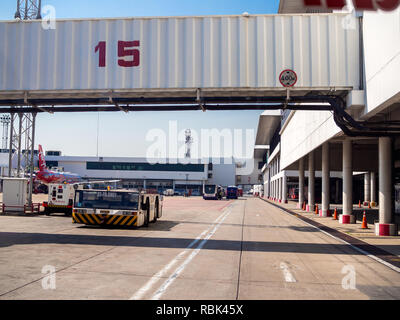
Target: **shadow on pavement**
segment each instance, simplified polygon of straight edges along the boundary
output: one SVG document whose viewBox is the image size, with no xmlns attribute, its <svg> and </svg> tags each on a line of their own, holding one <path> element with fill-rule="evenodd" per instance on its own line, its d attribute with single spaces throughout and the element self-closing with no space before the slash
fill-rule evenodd
<svg viewBox="0 0 400 320">
<path fill-rule="evenodd" d="M 280 226 L 261 224 L 255 225 L 257 224 L 244 224 L 243 227 L 254 228 L 258 228 L 267 229 L 271 228 L 276 229 L 289 229 L 302 232 L 316 232 L 320 231 L 315 228 L 306 226 Z M 211 226 L 215 223 L 209 222 L 187 221 L 176 221 L 177 223 L 188 224 L 192 224 L 207 225 Z M 242 227 L 242 224 L 226 223 L 221 223 L 222 226 Z"/>
<path fill-rule="evenodd" d="M 152 231 L 169 231 L 175 226 L 179 224 L 179 222 L 164 220 L 158 220 L 156 224 L 155 222 L 154 224 L 150 222 L 148 227 L 140 227 L 141 230 Z M 139 229 L 136 227 L 107 225 L 102 226 L 96 225 L 79 225 L 78 228 L 81 229 L 113 229 L 130 230 L 134 231 Z"/>
<path fill-rule="evenodd" d="M 189 238 L 170 238 L 142 237 L 128 236 L 79 235 L 65 234 L 30 233 L 12 232 L 0 232 L 0 247 L 6 247 L 14 245 L 45 244 L 70 244 L 93 245 L 106 246 L 129 247 L 169 248 L 185 248 L 195 239 Z M 209 239 L 203 248 L 209 250 L 231 250 L 240 251 L 240 250 L 252 252 L 288 252 L 318 254 L 342 254 L 359 255 L 362 254 L 346 244 L 308 243 L 299 243 L 285 242 L 243 241 L 229 240 L 219 240 Z M 385 250 L 385 247 L 393 247 L 388 245 L 383 245 L 381 249 Z"/>
</svg>

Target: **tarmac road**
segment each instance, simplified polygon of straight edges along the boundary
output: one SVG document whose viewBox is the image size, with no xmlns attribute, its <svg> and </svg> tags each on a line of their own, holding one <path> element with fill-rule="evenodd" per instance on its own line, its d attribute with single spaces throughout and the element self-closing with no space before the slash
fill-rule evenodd
<svg viewBox="0 0 400 320">
<path fill-rule="evenodd" d="M 400 299 L 400 274 L 372 259 L 359 253 L 349 246 L 313 228 L 302 221 L 259 199 L 245 198 L 233 201 L 206 201 L 198 197 L 187 198 L 172 197 L 165 199 L 163 217 L 147 228 L 131 229 L 104 229 L 72 224 L 71 219 L 63 216 L 38 217 L 0 216 L 0 299 L 218 299 Z"/>
</svg>

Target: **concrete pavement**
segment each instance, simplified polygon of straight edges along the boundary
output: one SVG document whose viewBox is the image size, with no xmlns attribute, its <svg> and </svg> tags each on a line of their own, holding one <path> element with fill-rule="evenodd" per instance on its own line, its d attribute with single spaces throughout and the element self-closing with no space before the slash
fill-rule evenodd
<svg viewBox="0 0 400 320">
<path fill-rule="evenodd" d="M 307 218 L 344 233 L 389 252 L 400 257 L 400 236 L 375 236 L 374 221 L 376 221 L 376 209 L 359 208 L 355 204 L 353 211 L 357 218 L 355 224 L 340 224 L 337 220 L 333 220 L 332 217 L 321 217 L 312 212 L 303 211 L 297 208 L 297 202 L 289 201 L 287 204 L 283 203 L 279 203 L 265 199 L 263 199 L 281 207 L 292 211 Z M 365 211 L 368 224 L 368 229 L 361 229 L 362 217 L 364 211 Z M 330 210 L 333 216 L 334 208 L 338 208 L 338 216 L 341 211 L 341 205 L 331 205 Z M 396 215 L 396 220 L 398 224 L 400 217 Z"/>
<path fill-rule="evenodd" d="M 259 199 L 245 198 L 234 201 L 206 201 L 197 197 L 188 198 L 172 197 L 166 198 L 162 219 L 146 228 L 130 229 L 103 229 L 72 224 L 70 218 L 59 216 L 17 217 L 0 215 L 0 299 L 225 299 L 400 299 L 400 274 L 306 224 L 302 221 Z M 46 265 L 55 266 L 56 288 L 44 290 L 42 285 L 48 278 L 41 270 Z"/>
</svg>

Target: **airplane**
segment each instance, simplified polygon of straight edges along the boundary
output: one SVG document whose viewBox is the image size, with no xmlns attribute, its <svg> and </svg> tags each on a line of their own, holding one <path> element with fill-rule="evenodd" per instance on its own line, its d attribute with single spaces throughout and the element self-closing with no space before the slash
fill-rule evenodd
<svg viewBox="0 0 400 320">
<path fill-rule="evenodd" d="M 52 171 L 47 169 L 42 147 L 43 146 L 39 145 L 39 170 L 36 174 L 35 180 L 43 184 L 47 185 L 51 183 L 69 183 L 67 184 L 81 182 L 82 178 L 78 175 L 73 173 Z"/>
</svg>

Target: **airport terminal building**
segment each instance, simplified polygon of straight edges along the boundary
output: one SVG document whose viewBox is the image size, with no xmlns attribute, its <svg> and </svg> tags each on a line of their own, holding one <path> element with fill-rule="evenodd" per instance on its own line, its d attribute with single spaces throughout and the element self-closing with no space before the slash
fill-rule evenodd
<svg viewBox="0 0 400 320">
<path fill-rule="evenodd" d="M 353 128 L 344 126 L 339 128 L 337 115 L 330 111 L 294 110 L 285 110 L 278 115 L 271 111 L 264 112 L 260 117 L 256 145 L 268 145 L 269 149 L 264 152 L 264 156 L 267 160 L 263 168 L 264 196 L 277 201 L 287 201 L 291 185 L 298 189 L 298 204 L 300 208 L 306 200 L 308 210 L 313 211 L 316 203 L 321 203 L 322 209 L 320 215 L 327 216 L 332 208 L 331 203 L 341 203 L 343 210 L 340 223 L 354 223 L 353 206 L 361 201 L 379 209 L 379 221 L 376 225 L 376 235 L 397 235 L 396 214 L 400 207 L 400 139 L 392 130 L 400 122 L 400 88 L 397 75 L 400 70 L 400 7 L 391 12 L 366 12 L 356 18 L 358 25 L 347 25 L 355 37 L 355 43 L 339 43 L 333 50 L 349 49 L 353 45 L 359 46 L 359 50 L 342 56 L 343 61 L 332 61 L 316 52 L 308 52 L 313 58 L 313 62 L 320 67 L 313 76 L 328 81 L 345 75 L 337 73 L 337 62 L 345 64 L 347 69 L 357 66 L 358 71 L 352 75 L 356 77 L 351 89 L 342 95 L 345 110 L 356 122 L 352 123 Z M 301 6 L 290 0 L 281 0 L 280 14 L 305 13 Z M 320 46 L 329 45 L 329 39 Z M 353 134 L 354 127 L 359 131 Z"/>
<path fill-rule="evenodd" d="M 193 195 L 201 195 L 204 184 L 214 184 L 226 187 L 232 185 L 240 185 L 247 191 L 255 184 L 260 183 L 261 176 L 258 163 L 254 164 L 252 172 L 243 174 L 243 169 L 238 166 L 238 163 L 231 159 L 225 160 L 220 158 L 218 163 L 214 163 L 191 159 L 189 163 L 159 163 L 151 164 L 146 158 L 128 157 L 94 157 L 72 156 L 62 156 L 60 152 L 46 152 L 45 158 L 47 167 L 53 168 L 57 168 L 80 175 L 84 179 L 120 179 L 122 187 L 129 188 L 138 188 L 157 189 L 161 191 L 168 189 L 173 189 L 178 193 L 182 193 L 189 189 Z"/>
</svg>

